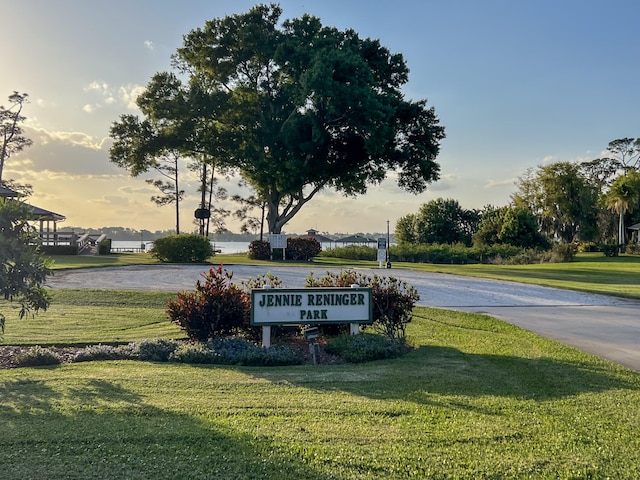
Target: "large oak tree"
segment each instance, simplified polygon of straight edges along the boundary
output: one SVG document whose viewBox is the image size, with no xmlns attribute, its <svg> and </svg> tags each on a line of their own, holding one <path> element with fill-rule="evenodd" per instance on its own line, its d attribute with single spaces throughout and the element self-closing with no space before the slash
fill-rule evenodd
<svg viewBox="0 0 640 480">
<path fill-rule="evenodd" d="M 392 53 L 377 40 L 363 39 L 353 30 L 342 31 L 321 25 L 320 19 L 307 15 L 280 23 L 281 8 L 272 4 L 255 6 L 249 12 L 208 21 L 203 28 L 189 32 L 174 57 L 175 74 L 161 73 L 156 75 L 139 103 L 144 114 L 156 125 L 171 126 L 173 133 L 170 138 L 164 135 L 140 144 L 135 137 L 120 136 L 113 145 L 121 159 L 140 158 L 137 149 L 143 148 L 147 153 L 165 148 L 165 142 L 196 155 L 225 172 L 238 172 L 266 205 L 269 232 L 277 233 L 320 191 L 330 188 L 349 196 L 364 194 L 369 186 L 381 182 L 389 172 L 396 172 L 399 186 L 412 193 L 420 193 L 439 177 L 439 165 L 435 161 L 444 132 L 434 111 L 425 100 L 412 101 L 405 98 L 400 88 L 408 81 L 408 69 L 402 55 Z"/>
</svg>

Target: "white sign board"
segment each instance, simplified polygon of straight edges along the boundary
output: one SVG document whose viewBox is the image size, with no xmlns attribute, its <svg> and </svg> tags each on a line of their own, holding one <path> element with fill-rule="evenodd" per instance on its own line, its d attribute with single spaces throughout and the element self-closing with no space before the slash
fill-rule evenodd
<svg viewBox="0 0 640 480">
<path fill-rule="evenodd" d="M 325 288 L 277 289 L 253 289 L 251 295 L 251 324 L 256 326 L 294 324 L 330 324 L 353 323 L 372 323 L 372 293 L 370 288 Z"/>
<path fill-rule="evenodd" d="M 285 234 L 270 234 L 269 237 L 270 248 L 273 249 L 285 249 L 287 246 L 287 239 Z"/>
</svg>

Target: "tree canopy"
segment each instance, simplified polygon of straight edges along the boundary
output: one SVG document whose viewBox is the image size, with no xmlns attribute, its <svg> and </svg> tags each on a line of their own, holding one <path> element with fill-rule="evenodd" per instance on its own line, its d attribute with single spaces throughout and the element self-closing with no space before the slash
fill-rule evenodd
<svg viewBox="0 0 640 480">
<path fill-rule="evenodd" d="M 321 190 L 330 188 L 349 196 L 363 194 L 370 185 L 379 183 L 392 171 L 396 172 L 398 185 L 409 192 L 420 193 L 439 177 L 439 166 L 436 160 L 444 133 L 433 108 L 428 108 L 426 100 L 409 101 L 400 90 L 408 80 L 408 68 L 401 54 L 393 54 L 377 40 L 360 38 L 356 32 L 323 26 L 318 18 L 308 15 L 280 23 L 281 7 L 257 5 L 246 13 L 215 19 L 188 33 L 173 59 L 177 73 L 157 73 L 138 102 L 146 118 L 140 125 L 150 122 L 162 129 L 133 129 L 128 133 L 120 128 L 132 119 L 123 116 L 111 131 L 120 130 L 110 154 L 113 160 L 145 159 L 170 145 L 200 157 L 223 171 L 239 173 L 266 205 L 269 231 L 278 234 L 284 225 Z"/>
<path fill-rule="evenodd" d="M 400 218 L 396 224 L 395 235 L 397 243 L 420 244 L 431 244 L 435 243 L 448 244 L 462 243 L 469 244 L 480 220 L 479 211 L 463 209 L 456 200 L 439 198 L 422 205 L 417 214 L 410 214 Z"/>
<path fill-rule="evenodd" d="M 50 298 L 43 286 L 46 276 L 50 274 L 49 262 L 32 242 L 34 233 L 27 220 L 30 215 L 30 210 L 25 204 L 18 200 L 0 197 L 0 250 L 2 254 L 0 258 L 0 296 L 7 300 L 18 302 L 21 306 L 19 314 L 21 318 L 31 311 L 48 308 Z M 0 312 L 0 330 L 4 331 L 5 316 Z"/>
<path fill-rule="evenodd" d="M 554 238 L 568 243 L 575 240 L 590 241 L 597 235 L 596 206 L 599 192 L 581 170 L 580 165 L 569 162 L 557 162 L 527 171 L 525 175 L 518 180 L 519 191 L 514 194 L 513 201 L 515 206 L 528 208 L 538 219 L 541 232 L 550 238 Z"/>
<path fill-rule="evenodd" d="M 28 94 L 15 91 L 8 98 L 10 106 L 6 107 L 0 105 L 0 185 L 3 185 L 3 172 L 6 160 L 14 153 L 20 152 L 25 148 L 32 145 L 32 141 L 23 135 L 24 131 L 21 124 L 26 119 L 22 114 L 23 105 L 28 102 Z"/>
</svg>

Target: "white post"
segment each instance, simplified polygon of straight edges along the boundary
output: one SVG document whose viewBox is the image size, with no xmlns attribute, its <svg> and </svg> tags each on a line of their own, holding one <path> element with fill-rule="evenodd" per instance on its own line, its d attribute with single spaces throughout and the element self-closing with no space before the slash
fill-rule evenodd
<svg viewBox="0 0 640 480">
<path fill-rule="evenodd" d="M 262 347 L 267 348 L 271 346 L 271 327 L 270 325 L 268 326 L 263 326 L 262 329 Z"/>
<path fill-rule="evenodd" d="M 359 324 L 357 323 L 351 323 L 350 326 L 350 334 L 353 335 L 358 335 L 359 333 Z M 359 284 L 352 284 L 351 287 L 353 289 L 357 289 L 359 288 Z"/>
</svg>

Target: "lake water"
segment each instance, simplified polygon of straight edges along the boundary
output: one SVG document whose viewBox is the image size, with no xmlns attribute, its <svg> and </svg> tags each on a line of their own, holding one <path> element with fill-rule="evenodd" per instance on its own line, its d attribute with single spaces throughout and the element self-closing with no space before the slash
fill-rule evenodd
<svg viewBox="0 0 640 480">
<path fill-rule="evenodd" d="M 216 250 L 221 250 L 221 253 L 225 254 L 242 253 L 247 253 L 249 250 L 249 242 L 230 242 L 211 242 Z M 140 248 L 141 242 L 139 241 L 117 241 L 113 240 L 111 247 L 116 251 L 123 251 L 127 249 L 136 250 Z M 335 247 L 336 243 L 320 243 L 323 250 L 331 247 Z M 152 241 L 142 241 L 145 246 L 145 250 L 147 251 L 152 247 L 153 243 Z"/>
<path fill-rule="evenodd" d="M 212 242 L 213 245 L 216 250 L 221 250 L 221 253 L 231 254 L 232 253 L 244 253 L 249 251 L 249 242 Z M 123 250 L 130 249 L 139 249 L 141 245 L 141 241 L 117 241 L 113 240 L 111 245 L 113 249 L 119 249 Z M 144 241 L 142 242 L 145 246 L 145 250 L 147 251 L 152 247 L 153 243 L 152 241 Z"/>
</svg>

